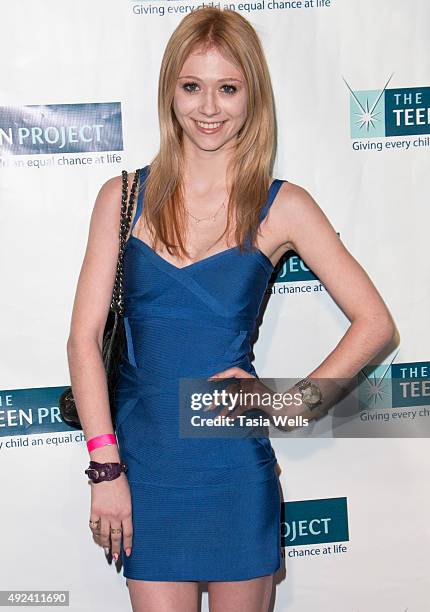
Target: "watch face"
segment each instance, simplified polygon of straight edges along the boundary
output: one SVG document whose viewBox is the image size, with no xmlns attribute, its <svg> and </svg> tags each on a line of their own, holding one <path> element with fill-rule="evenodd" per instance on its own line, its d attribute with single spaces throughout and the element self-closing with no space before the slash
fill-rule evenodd
<svg viewBox="0 0 430 612">
<path fill-rule="evenodd" d="M 308 388 L 303 391 L 303 398 L 305 402 L 311 405 L 314 405 L 318 403 L 321 399 L 321 392 L 319 388 L 314 385 L 310 385 Z"/>
</svg>

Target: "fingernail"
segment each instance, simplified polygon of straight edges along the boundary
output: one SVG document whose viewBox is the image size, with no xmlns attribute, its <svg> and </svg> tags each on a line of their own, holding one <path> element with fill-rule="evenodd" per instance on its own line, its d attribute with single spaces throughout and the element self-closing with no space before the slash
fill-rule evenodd
<svg viewBox="0 0 430 612">
<path fill-rule="evenodd" d="M 130 556 L 131 552 L 131 550 L 132 549 L 128 548 L 126 550 L 126 555 L 129 556 Z"/>
<path fill-rule="evenodd" d="M 108 554 L 110 549 L 108 547 L 104 547 L 105 554 L 107 555 Z"/>
<path fill-rule="evenodd" d="M 117 561 L 118 557 L 118 553 L 113 553 L 113 558 L 115 562 Z"/>
</svg>

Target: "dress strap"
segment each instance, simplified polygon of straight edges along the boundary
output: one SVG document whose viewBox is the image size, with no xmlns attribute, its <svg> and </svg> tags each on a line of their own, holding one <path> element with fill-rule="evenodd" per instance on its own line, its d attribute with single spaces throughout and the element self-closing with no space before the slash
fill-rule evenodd
<svg viewBox="0 0 430 612">
<path fill-rule="evenodd" d="M 281 179 L 274 179 L 271 184 L 269 188 L 268 195 L 267 199 L 262 208 L 259 216 L 260 226 L 267 215 L 270 208 L 283 182 L 286 182 Z M 245 243 L 248 247 L 251 243 L 250 236 L 249 232 L 245 239 Z"/>
<path fill-rule="evenodd" d="M 135 215 L 133 221 L 130 234 L 131 234 L 136 223 L 141 214 L 143 206 L 143 199 L 145 188 L 145 181 L 148 175 L 149 165 L 143 168 L 139 169 L 139 187 L 138 196 Z"/>
<path fill-rule="evenodd" d="M 262 222 L 266 216 L 284 180 L 280 179 L 274 179 L 271 184 L 269 190 L 267 199 L 263 207 L 260 212 L 260 222 Z"/>
</svg>

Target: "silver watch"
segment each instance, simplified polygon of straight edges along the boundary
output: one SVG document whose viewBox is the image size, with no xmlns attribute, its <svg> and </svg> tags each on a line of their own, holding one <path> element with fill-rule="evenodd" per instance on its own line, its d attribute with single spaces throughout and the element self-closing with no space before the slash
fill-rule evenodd
<svg viewBox="0 0 430 612">
<path fill-rule="evenodd" d="M 322 393 L 318 386 L 311 381 L 307 378 L 304 378 L 295 385 L 299 390 L 301 394 L 303 403 L 311 410 L 322 403 Z"/>
</svg>

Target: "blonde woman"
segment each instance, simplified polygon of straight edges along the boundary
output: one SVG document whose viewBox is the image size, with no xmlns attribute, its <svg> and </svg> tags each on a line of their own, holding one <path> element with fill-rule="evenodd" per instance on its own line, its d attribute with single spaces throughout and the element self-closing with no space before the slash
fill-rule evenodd
<svg viewBox="0 0 430 612">
<path fill-rule="evenodd" d="M 269 279 L 280 257 L 291 248 L 300 254 L 353 322 L 341 342 L 312 374 L 316 377 L 350 377 L 356 373 L 392 338 L 395 327 L 387 308 L 363 269 L 346 250 L 323 212 L 305 189 L 284 179 L 274 179 L 271 174 L 276 151 L 274 104 L 268 68 L 258 36 L 250 23 L 237 12 L 210 8 L 195 10 L 181 21 L 169 40 L 162 61 L 159 83 L 160 152 L 141 170 L 139 195 L 125 252 L 125 321 L 128 349 L 121 366 L 117 392 L 116 445 L 108 403 L 107 389 L 100 348 L 114 280 L 117 255 L 121 177 L 112 178 L 101 187 L 92 215 L 87 250 L 79 280 L 68 347 L 72 383 L 92 461 L 110 465 L 125 462 L 129 471 L 116 470 L 114 479 L 92 483 L 90 525 L 97 543 L 112 550 L 115 560 L 121 553 L 133 610 L 149 612 L 193 612 L 198 610 L 198 582 L 207 580 L 210 612 L 262 612 L 268 609 L 274 574 L 281 564 L 279 483 L 275 471 L 276 457 L 269 438 L 180 438 L 178 427 L 178 380 L 185 377 L 254 378 L 257 374 L 250 360 L 250 338 Z"/>
</svg>

